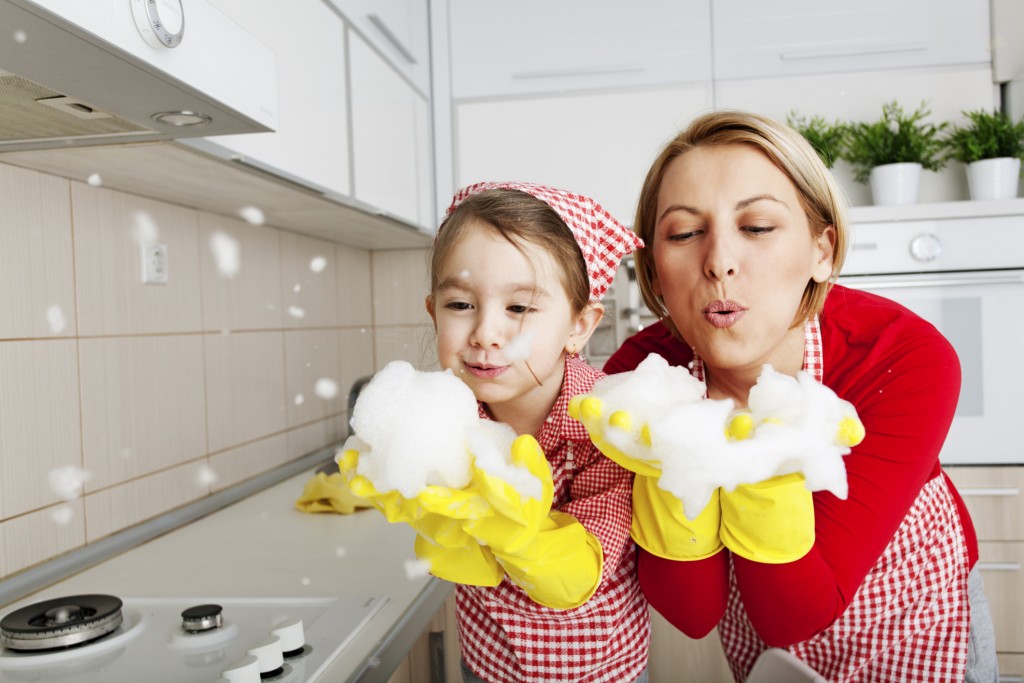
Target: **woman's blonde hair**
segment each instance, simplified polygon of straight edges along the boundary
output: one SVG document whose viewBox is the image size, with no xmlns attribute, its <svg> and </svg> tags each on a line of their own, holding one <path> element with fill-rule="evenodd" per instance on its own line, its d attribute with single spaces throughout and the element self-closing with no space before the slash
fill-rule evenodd
<svg viewBox="0 0 1024 683">
<path fill-rule="evenodd" d="M 430 267 L 430 296 L 435 296 L 440 285 L 439 277 L 452 250 L 470 224 L 479 221 L 500 235 L 521 251 L 523 242 L 536 245 L 551 255 L 560 268 L 561 283 L 566 291 L 574 315 L 578 315 L 588 306 L 591 288 L 584 256 L 572 232 L 554 209 L 547 203 L 525 192 L 512 189 L 489 189 L 470 196 L 461 202 L 440 226 L 431 254 Z"/>
<path fill-rule="evenodd" d="M 827 281 L 820 283 L 810 280 L 804 292 L 792 326 L 798 326 L 820 313 L 829 290 L 841 270 L 848 244 L 848 226 L 844 197 L 838 185 L 812 146 L 793 128 L 770 118 L 746 112 L 725 110 L 708 113 L 696 119 L 664 147 L 647 174 L 638 203 L 634 228 L 647 245 L 635 253 L 637 279 L 645 302 L 650 310 L 667 324 L 674 334 L 679 335 L 661 298 L 654 293 L 652 279 L 655 274 L 654 257 L 658 197 L 667 167 L 674 159 L 697 147 L 737 144 L 751 145 L 766 155 L 793 183 L 808 220 L 812 236 L 818 238 L 831 225 L 835 230 L 832 271 Z"/>
</svg>

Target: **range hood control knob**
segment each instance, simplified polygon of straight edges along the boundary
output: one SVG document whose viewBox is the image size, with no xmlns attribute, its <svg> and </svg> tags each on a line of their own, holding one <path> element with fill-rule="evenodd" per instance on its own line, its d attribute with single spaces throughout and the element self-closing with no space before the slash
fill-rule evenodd
<svg viewBox="0 0 1024 683">
<path fill-rule="evenodd" d="M 923 233 L 914 237 L 910 243 L 910 252 L 913 258 L 920 262 L 928 262 L 936 259 L 942 254 L 942 244 L 938 236 L 930 233 Z"/>
<path fill-rule="evenodd" d="M 255 656 L 258 660 L 258 666 L 261 677 L 270 677 L 279 674 L 283 669 L 284 662 L 281 644 L 281 638 L 277 636 L 272 636 L 267 639 L 255 645 L 248 650 L 248 654 Z"/>
<path fill-rule="evenodd" d="M 234 683 L 260 683 L 261 679 L 257 656 L 248 655 L 243 657 L 227 668 L 222 671 L 222 679 Z"/>
<path fill-rule="evenodd" d="M 278 636 L 281 640 L 281 647 L 284 657 L 294 657 L 302 654 L 305 644 L 304 627 L 301 619 L 293 617 L 285 620 L 275 625 L 271 630 L 271 635 Z"/>
</svg>

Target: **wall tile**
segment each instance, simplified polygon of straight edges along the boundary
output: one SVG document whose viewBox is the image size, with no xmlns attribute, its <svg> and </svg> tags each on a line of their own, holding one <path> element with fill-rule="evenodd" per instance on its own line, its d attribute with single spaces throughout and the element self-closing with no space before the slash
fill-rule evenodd
<svg viewBox="0 0 1024 683">
<path fill-rule="evenodd" d="M 0 165 L 0 253 L 0 338 L 38 338 L 75 335 L 77 325 L 74 300 L 73 261 L 69 182 L 63 179 L 6 165 Z"/>
<path fill-rule="evenodd" d="M 62 492 L 75 493 L 67 487 L 50 485 L 51 472 L 58 468 L 75 468 L 80 471 L 82 464 L 78 380 L 78 361 L 75 340 L 52 340 L 48 341 L 0 341 L 0 476 L 0 520 L 62 501 Z"/>
<path fill-rule="evenodd" d="M 80 340 L 83 451 L 85 468 L 91 475 L 86 484 L 86 491 L 93 491 L 203 456 L 206 452 L 206 432 L 203 371 L 203 337 L 196 335 L 88 339 Z"/>
<path fill-rule="evenodd" d="M 328 326 L 337 326 L 340 321 L 340 313 L 338 304 L 337 261 L 334 244 L 309 237 L 283 232 L 281 236 L 282 271 L 282 301 L 284 309 L 284 326 L 289 328 Z"/>
<path fill-rule="evenodd" d="M 372 266 L 374 321 L 376 325 L 401 325 L 430 324 L 430 319 L 425 309 L 424 301 L 429 289 L 428 266 L 428 251 L 420 249 L 412 250 L 378 251 L 372 253 Z"/>
<path fill-rule="evenodd" d="M 212 453 L 286 429 L 284 342 L 282 332 L 238 332 L 227 334 L 208 334 L 204 336 L 208 437 L 208 447 Z"/>
<path fill-rule="evenodd" d="M 290 427 L 321 419 L 344 410 L 345 402 L 344 394 L 345 390 L 340 371 L 340 335 L 338 330 L 307 330 L 303 331 L 288 331 L 284 332 L 288 425 Z"/>
<path fill-rule="evenodd" d="M 373 374 L 375 370 L 373 360 L 374 356 L 373 333 L 369 328 L 341 330 L 339 335 L 340 351 L 340 380 L 339 384 L 343 402 L 342 409 L 347 411 L 348 395 L 354 382 L 363 377 Z"/>
<path fill-rule="evenodd" d="M 344 426 L 344 419 L 340 415 L 290 430 L 287 434 L 287 448 L 289 461 L 298 458 L 323 448 L 329 445 L 335 444 L 341 440 L 341 430 Z"/>
<path fill-rule="evenodd" d="M 280 231 L 208 213 L 199 213 L 199 249 L 202 280 L 203 327 L 207 330 L 225 330 L 280 328 L 283 323 L 280 242 Z"/>
<path fill-rule="evenodd" d="M 214 491 L 224 489 L 283 464 L 289 461 L 286 435 L 282 433 L 235 448 L 218 453 L 209 457 L 210 468 L 215 476 L 211 485 Z"/>
<path fill-rule="evenodd" d="M 210 491 L 210 467 L 204 460 L 183 465 L 84 496 L 87 542 L 91 543 L 123 529 L 207 495 Z"/>
<path fill-rule="evenodd" d="M 375 370 L 379 371 L 389 362 L 395 360 L 404 360 L 412 364 L 415 368 L 423 370 L 438 370 L 435 336 L 433 326 L 421 325 L 419 326 L 399 326 L 377 327 L 374 332 Z"/>
<path fill-rule="evenodd" d="M 197 212 L 182 207 L 109 190 L 71 182 L 79 330 L 85 336 L 126 334 L 199 331 L 201 323 Z M 169 282 L 165 285 L 141 284 L 140 243 L 157 242 L 167 245 Z"/>
<path fill-rule="evenodd" d="M 337 261 L 338 300 L 340 307 L 340 324 L 347 326 L 370 326 L 373 322 L 371 287 L 371 255 L 369 251 L 336 244 L 335 250 Z"/>
<path fill-rule="evenodd" d="M 85 537 L 84 505 L 81 499 L 76 499 L 17 517 L 0 523 L 0 576 L 5 576 L 84 545 Z"/>
</svg>

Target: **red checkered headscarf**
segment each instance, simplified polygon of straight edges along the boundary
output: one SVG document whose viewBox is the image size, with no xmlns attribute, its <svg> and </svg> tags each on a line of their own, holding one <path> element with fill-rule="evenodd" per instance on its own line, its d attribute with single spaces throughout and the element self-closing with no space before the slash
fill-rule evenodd
<svg viewBox="0 0 1024 683">
<path fill-rule="evenodd" d="M 450 215 L 466 198 L 487 190 L 498 189 L 518 190 L 527 193 L 551 206 L 571 231 L 585 259 L 590 287 L 590 303 L 596 303 L 603 297 L 613 280 L 622 257 L 644 246 L 643 241 L 633 232 L 622 225 L 592 198 L 537 184 L 514 182 L 482 182 L 465 187 L 456 193 L 445 215 Z"/>
</svg>

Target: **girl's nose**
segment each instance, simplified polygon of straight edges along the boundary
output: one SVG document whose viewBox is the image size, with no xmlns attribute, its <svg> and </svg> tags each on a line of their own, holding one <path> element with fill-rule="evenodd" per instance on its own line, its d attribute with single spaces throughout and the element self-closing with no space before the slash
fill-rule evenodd
<svg viewBox="0 0 1024 683">
<path fill-rule="evenodd" d="M 478 316 L 471 334 L 470 342 L 474 345 L 483 348 L 500 348 L 503 344 L 505 340 L 505 336 L 500 318 L 497 314 L 481 310 Z"/>
</svg>

